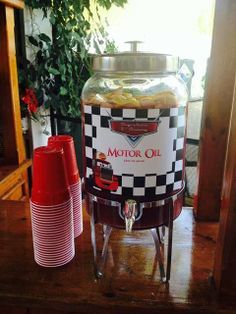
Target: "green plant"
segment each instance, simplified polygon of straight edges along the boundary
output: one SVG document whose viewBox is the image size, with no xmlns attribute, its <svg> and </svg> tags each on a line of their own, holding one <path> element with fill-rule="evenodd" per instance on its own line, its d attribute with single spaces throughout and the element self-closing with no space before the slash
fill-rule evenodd
<svg viewBox="0 0 236 314">
<path fill-rule="evenodd" d="M 118 6 L 123 6 L 128 0 L 99 0 L 95 1 L 83 0 L 42 0 L 25 0 L 26 4 L 32 9 L 42 9 L 44 13 L 44 17 L 48 17 L 52 27 L 52 38 L 43 33 L 35 34 L 27 37 L 27 41 L 30 46 L 34 48 L 34 56 L 32 61 L 26 60 L 24 66 L 20 70 L 20 80 L 21 102 L 24 113 L 29 112 L 33 118 L 37 118 L 37 113 L 30 110 L 30 107 L 24 101 L 25 94 L 27 89 L 33 90 L 37 97 L 39 107 L 43 105 L 46 109 L 51 107 L 58 112 L 66 116 L 76 117 L 80 116 L 80 97 L 83 86 L 85 82 L 91 74 L 91 61 L 88 52 L 88 48 L 92 41 L 97 51 L 101 53 L 105 49 L 115 50 L 115 46 L 113 41 L 109 39 L 104 26 L 101 26 L 102 19 L 99 12 L 101 7 L 107 10 L 114 4 Z"/>
</svg>

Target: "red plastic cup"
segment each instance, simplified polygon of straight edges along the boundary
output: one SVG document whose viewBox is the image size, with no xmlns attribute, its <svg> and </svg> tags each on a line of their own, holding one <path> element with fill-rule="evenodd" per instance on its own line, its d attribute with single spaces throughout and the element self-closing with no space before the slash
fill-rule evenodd
<svg viewBox="0 0 236 314">
<path fill-rule="evenodd" d="M 31 200 L 34 204 L 45 205 L 56 205 L 65 202 L 71 198 L 67 175 L 66 170 L 64 153 L 62 148 L 54 147 L 50 147 L 42 146 L 34 150 L 33 165 L 33 184 L 32 191 Z"/>
<path fill-rule="evenodd" d="M 68 135 L 58 135 L 54 136 L 51 136 L 48 140 L 48 146 L 51 147 L 58 147 L 63 149 L 64 150 L 66 165 L 67 173 L 69 184 L 70 185 L 77 183 L 79 179 L 79 173 L 77 164 L 75 151 L 74 142 L 72 137 Z"/>
</svg>

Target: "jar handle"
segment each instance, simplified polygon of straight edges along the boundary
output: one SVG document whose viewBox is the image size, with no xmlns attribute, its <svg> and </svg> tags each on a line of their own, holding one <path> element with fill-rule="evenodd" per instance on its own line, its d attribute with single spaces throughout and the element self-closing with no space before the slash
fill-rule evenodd
<svg viewBox="0 0 236 314">
<path fill-rule="evenodd" d="M 138 45 L 144 42 L 140 41 L 126 41 L 125 43 L 131 44 L 130 45 L 130 51 L 136 53 L 134 52 L 138 52 Z"/>
</svg>

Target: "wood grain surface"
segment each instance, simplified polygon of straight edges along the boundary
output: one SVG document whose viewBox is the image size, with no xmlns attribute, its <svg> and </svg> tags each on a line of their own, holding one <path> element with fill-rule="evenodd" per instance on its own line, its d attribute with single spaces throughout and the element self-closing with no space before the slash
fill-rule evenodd
<svg viewBox="0 0 236 314">
<path fill-rule="evenodd" d="M 217 245 L 214 272 L 214 278 L 216 282 L 217 288 L 220 296 L 226 298 L 236 298 L 236 276 L 235 272 L 236 262 L 236 250 L 235 246 L 236 242 L 236 231 L 235 227 L 236 223 L 236 77 L 235 79 L 235 84 L 233 105 L 232 109 L 230 129 L 224 175 L 223 182 L 222 196 L 221 211 L 219 235 Z"/>
<path fill-rule="evenodd" d="M 1 3 L 4 4 L 6 6 L 13 7 L 11 8 L 23 9 L 24 7 L 24 1 L 22 0 L 0 0 L 0 5 Z"/>
<path fill-rule="evenodd" d="M 102 280 L 96 281 L 93 274 L 93 262 L 88 215 L 84 211 L 84 232 L 76 241 L 76 256 L 70 263 L 62 267 L 54 268 L 44 268 L 37 265 L 33 259 L 33 254 L 29 208 L 27 203 L 12 201 L 1 201 L 0 206 L 0 237 L 1 241 L 0 250 L 0 304 L 15 306 L 18 309 L 28 309 L 28 313 L 69 313 L 190 313 L 236 313 L 234 304 L 217 301 L 215 290 L 211 282 L 211 274 L 213 266 L 215 243 L 218 225 L 214 223 L 195 222 L 191 209 L 185 209 L 174 224 L 173 260 L 170 284 L 164 284 L 160 282 L 158 266 L 155 256 L 154 245 L 149 231 L 138 231 L 128 234 L 123 231 L 116 230 L 112 233 L 109 246 L 105 276 Z M 102 243 L 102 232 L 98 225 L 97 230 L 98 243 L 100 248 Z"/>
<path fill-rule="evenodd" d="M 10 56 L 9 45 L 15 44 L 14 29 L 14 13 L 12 8 L 5 7 L 1 2 L 0 5 L 0 43 L 1 47 L 0 52 L 0 86 L 1 100 L 0 104 L 1 112 L 1 119 L 2 127 L 4 131 L 3 137 L 4 155 L 5 160 L 9 165 L 18 164 L 17 143 L 14 122 L 14 107 L 12 95 L 11 85 Z M 11 20 L 7 21 L 7 16 L 9 16 Z M 13 44 L 9 42 L 13 40 Z M 12 13 L 9 15 L 9 11 Z M 13 38 L 11 37 L 13 32 Z M 18 98 L 18 104 L 19 102 L 19 96 Z M 20 126 L 20 132 L 21 130 L 21 124 Z"/>
<path fill-rule="evenodd" d="M 225 157 L 227 146 L 227 140 L 233 95 L 236 64 L 236 0 L 216 0 L 215 17 L 212 44 L 212 52 L 209 61 L 206 84 L 206 89 L 203 110 L 202 122 L 199 151 L 199 179 L 197 195 L 196 215 L 199 220 L 218 220 L 220 215 L 221 195 Z"/>
<path fill-rule="evenodd" d="M 3 147 L 3 153 L 4 155 L 1 161 L 1 166 L 18 166 L 23 164 L 26 158 L 25 148 L 24 143 L 21 124 L 20 101 L 19 97 L 18 78 L 16 58 L 15 33 L 14 8 L 24 8 L 24 1 L 0 1 L 0 2 L 0 82 L 0 92 L 1 96 L 0 107 L 1 116 L 0 118 Z M 0 197 L 11 199 L 19 199 L 29 196 L 28 179 L 26 167 L 25 170 L 17 173 L 14 171 L 15 180 L 13 180 L 13 176 L 11 176 L 12 181 L 8 178 L 1 178 L 0 187 Z M 0 178 L 2 172 L 0 167 Z"/>
</svg>

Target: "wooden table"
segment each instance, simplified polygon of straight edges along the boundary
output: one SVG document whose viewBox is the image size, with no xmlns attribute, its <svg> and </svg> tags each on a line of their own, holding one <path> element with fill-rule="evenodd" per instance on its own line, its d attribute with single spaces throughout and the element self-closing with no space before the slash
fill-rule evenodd
<svg viewBox="0 0 236 314">
<path fill-rule="evenodd" d="M 143 231 L 127 234 L 123 231 L 115 230 L 111 236 L 106 269 L 106 277 L 98 281 L 94 280 L 92 250 L 90 240 L 90 231 L 88 215 L 84 213 L 84 232 L 76 241 L 76 256 L 67 266 L 51 269 L 40 267 L 34 262 L 33 257 L 30 216 L 28 203 L 16 201 L 1 201 L 0 206 L 0 301 L 0 313 L 38 313 L 120 313 L 215 313 L 236 313 L 236 308 L 223 301 L 216 301 L 215 291 L 211 283 L 210 277 L 213 264 L 214 251 L 217 228 L 217 223 L 195 223 L 191 209 L 185 209 L 174 224 L 173 260 L 171 278 L 169 284 L 160 283 L 158 266 L 155 262 L 155 249 L 149 231 Z M 102 242 L 102 233 L 98 237 Z"/>
</svg>

